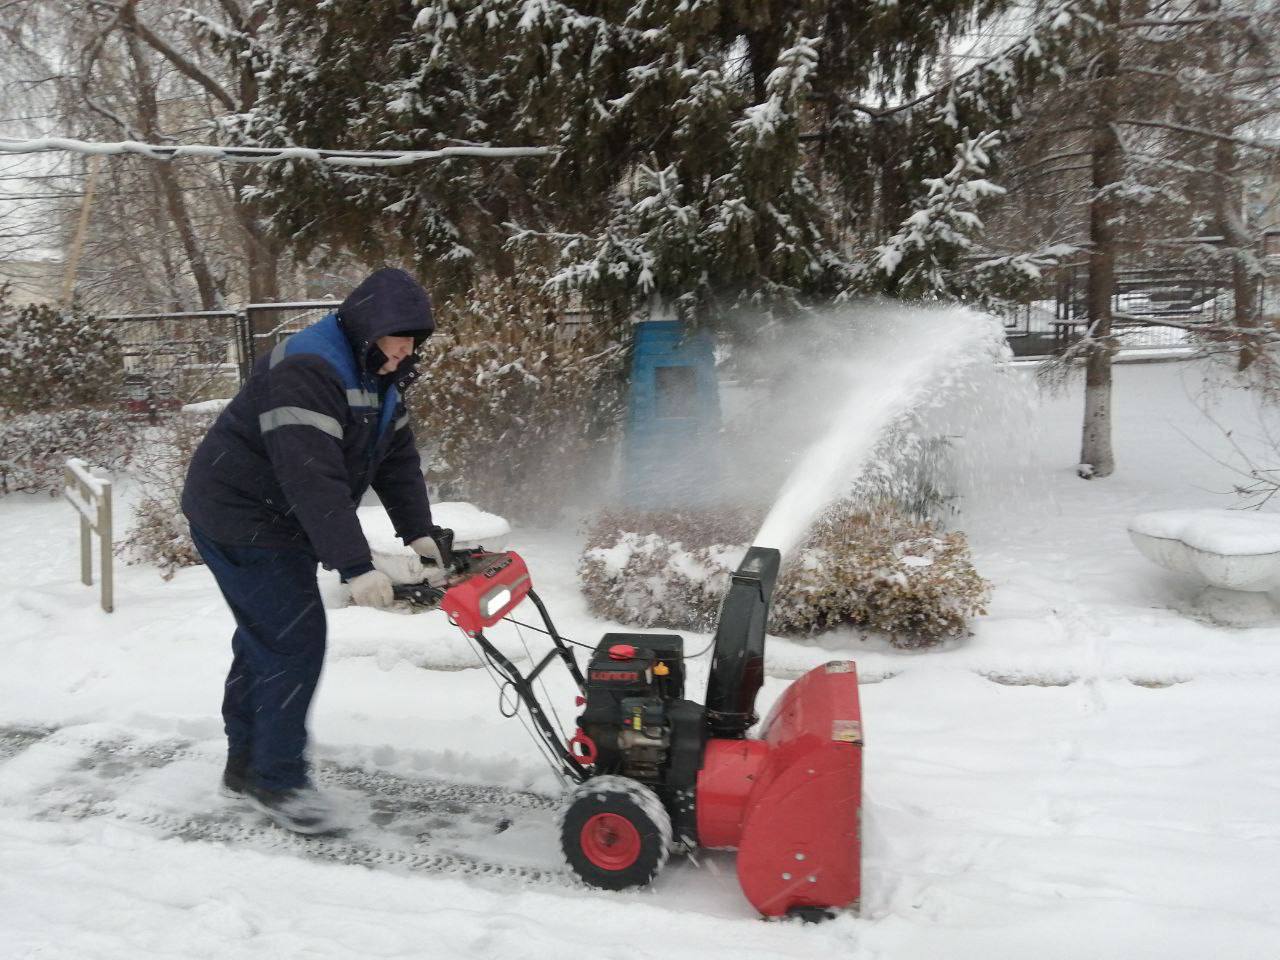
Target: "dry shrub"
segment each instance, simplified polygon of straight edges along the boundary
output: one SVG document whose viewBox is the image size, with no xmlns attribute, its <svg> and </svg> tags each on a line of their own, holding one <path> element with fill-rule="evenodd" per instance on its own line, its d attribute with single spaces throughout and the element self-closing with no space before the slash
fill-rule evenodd
<svg viewBox="0 0 1280 960">
<path fill-rule="evenodd" d="M 559 304 L 535 288 L 496 284 L 474 293 L 468 301 L 441 306 L 441 329 L 423 350 L 423 379 L 409 390 L 407 401 L 418 425 L 419 441 L 432 449 L 427 475 L 445 499 L 466 499 L 511 516 L 533 519 L 547 518 L 588 485 L 583 479 L 608 459 L 622 419 L 621 379 L 625 351 L 614 330 L 595 324 L 561 325 Z"/>
<path fill-rule="evenodd" d="M 895 646 L 909 648 L 928 646 L 965 633 L 968 618 L 983 613 L 989 586 L 974 569 L 963 532 L 942 532 L 931 521 L 910 519 L 887 511 L 860 512 L 847 507 L 830 512 L 819 523 L 795 561 L 787 565 L 774 600 L 770 625 L 779 634 L 812 634 L 844 624 L 886 632 Z"/>
<path fill-rule="evenodd" d="M 19 492 L 47 492 L 53 495 L 62 489 L 66 459 L 80 457 L 92 467 L 115 471 L 128 462 L 135 437 L 127 420 L 118 414 L 90 409 L 77 408 L 57 412 L 33 413 L 0 420 L 0 494 Z"/>
<path fill-rule="evenodd" d="M 131 564 L 149 563 L 157 565 L 165 579 L 171 578 L 177 569 L 203 563 L 190 538 L 189 525 L 181 510 L 180 501 L 187 469 L 193 454 L 215 419 L 215 415 L 208 413 L 180 412 L 168 418 L 159 426 L 148 431 L 147 441 L 136 456 L 132 471 L 139 484 L 140 492 L 133 523 L 116 552 Z"/>
<path fill-rule="evenodd" d="M 873 512 L 844 502 L 825 514 L 801 549 L 784 565 L 773 599 L 769 629 L 779 635 L 810 635 L 843 624 L 884 632 L 896 647 L 925 647 L 964 633 L 967 619 L 983 612 L 988 586 L 973 568 L 964 536 L 959 532 L 943 533 L 930 521 L 913 520 L 881 508 Z M 636 626 L 708 631 L 714 628 L 730 576 L 759 524 L 748 514 L 674 514 L 610 513 L 593 523 L 579 566 L 580 583 L 594 614 Z"/>
</svg>

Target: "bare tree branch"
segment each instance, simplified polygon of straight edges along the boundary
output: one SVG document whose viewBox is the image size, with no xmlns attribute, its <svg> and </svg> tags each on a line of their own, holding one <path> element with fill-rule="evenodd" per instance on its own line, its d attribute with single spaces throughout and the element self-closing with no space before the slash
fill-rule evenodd
<svg viewBox="0 0 1280 960">
<path fill-rule="evenodd" d="M 137 16 L 136 9 L 137 0 L 125 0 L 120 5 L 105 0 L 90 0 L 94 5 L 109 8 L 118 12 L 124 28 L 134 33 L 166 59 L 183 74 L 203 88 L 229 111 L 235 111 L 237 107 L 235 101 L 215 79 L 165 41 L 148 25 Z"/>
<path fill-rule="evenodd" d="M 1280 144 L 1224 134 L 1198 127 L 1164 121 L 1130 119 L 1116 119 L 1116 123 L 1123 126 L 1134 126 L 1148 128 L 1162 129 L 1178 133 L 1189 134 L 1209 139 L 1228 142 L 1249 148 L 1280 155 Z"/>
<path fill-rule="evenodd" d="M 141 133 L 127 121 L 111 110 L 97 101 L 94 97 L 83 91 L 82 98 L 86 106 L 92 111 L 103 117 L 113 124 L 119 127 L 124 134 L 131 139 L 140 139 Z"/>
</svg>

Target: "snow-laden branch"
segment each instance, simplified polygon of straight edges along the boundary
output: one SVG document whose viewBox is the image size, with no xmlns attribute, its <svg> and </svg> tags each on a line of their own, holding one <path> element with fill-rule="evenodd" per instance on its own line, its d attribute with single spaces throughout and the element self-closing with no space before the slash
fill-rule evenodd
<svg viewBox="0 0 1280 960">
<path fill-rule="evenodd" d="M 485 159 L 502 159 L 552 156 L 554 151 L 547 147 L 511 147 L 453 146 L 430 150 L 378 151 L 333 150 L 298 147 L 271 148 L 261 147 L 233 147 L 198 144 L 166 145 L 149 144 L 136 141 L 95 142 L 55 137 L 28 139 L 0 137 L 0 153 L 70 152 L 91 155 L 135 154 L 158 160 L 189 158 L 217 161 L 254 163 L 284 161 L 306 161 L 353 167 L 383 167 L 406 166 L 420 161 L 464 158 Z"/>
<path fill-rule="evenodd" d="M 876 248 L 874 269 L 888 276 L 900 276 L 905 282 L 925 277 L 927 289 L 934 294 L 945 290 L 946 284 L 938 254 L 945 250 L 967 252 L 975 249 L 972 235 L 982 230 L 984 224 L 974 209 L 983 198 L 1004 194 L 1004 189 L 985 178 L 991 163 L 988 151 L 999 145 L 1001 135 L 993 130 L 957 144 L 955 161 L 950 171 L 942 177 L 925 179 L 928 195 L 922 208 L 915 211 L 903 221 L 897 233 Z"/>
</svg>

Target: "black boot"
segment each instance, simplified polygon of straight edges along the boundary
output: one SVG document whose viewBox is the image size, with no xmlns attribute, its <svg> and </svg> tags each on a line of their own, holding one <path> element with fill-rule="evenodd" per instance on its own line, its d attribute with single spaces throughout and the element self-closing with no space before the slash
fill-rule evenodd
<svg viewBox="0 0 1280 960">
<path fill-rule="evenodd" d="M 252 804 L 282 828 L 301 834 L 317 834 L 333 832 L 341 827 L 331 803 L 311 785 L 279 791 L 268 790 L 250 783 L 246 788 L 246 796 Z"/>
<path fill-rule="evenodd" d="M 239 799 L 246 795 L 248 779 L 248 756 L 229 755 L 223 774 L 219 792 L 225 797 L 232 799 Z"/>
</svg>

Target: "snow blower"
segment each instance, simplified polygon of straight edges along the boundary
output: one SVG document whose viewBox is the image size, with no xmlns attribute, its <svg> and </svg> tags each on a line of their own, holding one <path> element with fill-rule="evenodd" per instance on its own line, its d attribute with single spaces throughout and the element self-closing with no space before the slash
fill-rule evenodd
<svg viewBox="0 0 1280 960">
<path fill-rule="evenodd" d="M 533 588 L 525 562 L 514 552 L 459 551 L 449 560 L 451 573 L 442 586 L 397 586 L 398 596 L 420 606 L 438 607 L 473 640 L 503 683 L 523 704 L 555 768 L 577 785 L 562 822 L 561 843 L 570 867 L 588 884 L 613 891 L 649 884 L 661 869 L 672 847 L 736 849 L 739 882 L 748 900 L 762 915 L 820 919 L 833 909 L 856 905 L 860 894 L 860 831 L 862 736 L 856 668 L 852 661 L 833 661 L 810 671 L 786 689 L 753 738 L 746 735 L 757 722 L 755 699 L 763 681 L 766 622 L 781 559 L 777 550 L 752 546 L 734 574 L 720 611 L 705 703 L 685 699 L 685 641 L 669 633 L 607 633 L 592 650 L 585 675 Z M 527 598 L 536 606 L 553 647 L 524 674 L 484 636 L 484 629 L 504 620 Z M 534 690 L 534 682 L 557 658 L 566 666 L 580 690 L 578 728 L 568 740 L 551 722 Z"/>
</svg>

